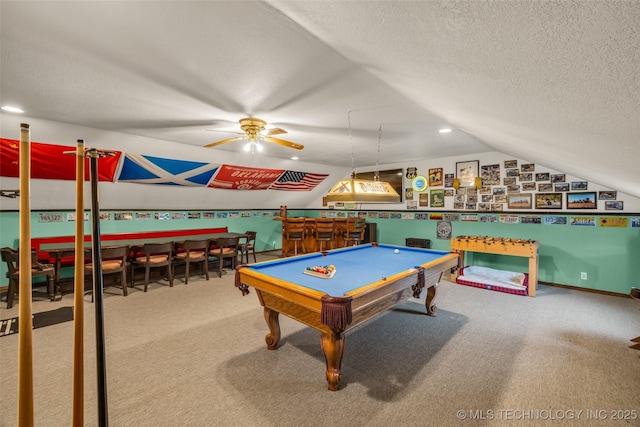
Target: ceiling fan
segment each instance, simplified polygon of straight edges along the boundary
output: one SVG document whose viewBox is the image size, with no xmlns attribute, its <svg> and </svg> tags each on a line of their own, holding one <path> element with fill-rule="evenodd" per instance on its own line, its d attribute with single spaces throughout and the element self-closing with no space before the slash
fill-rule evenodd
<svg viewBox="0 0 640 427">
<path fill-rule="evenodd" d="M 264 120 L 252 117 L 239 119 L 240 127 L 243 132 L 232 132 L 242 136 L 230 138 L 205 145 L 206 148 L 209 148 L 235 141 L 246 139 L 245 151 L 250 151 L 253 153 L 256 151 L 262 151 L 261 141 L 269 142 L 281 145 L 289 148 L 293 148 L 299 150 L 304 149 L 303 145 L 277 138 L 272 137 L 271 135 L 277 135 L 287 133 L 286 130 L 279 128 L 266 129 L 267 124 Z"/>
</svg>

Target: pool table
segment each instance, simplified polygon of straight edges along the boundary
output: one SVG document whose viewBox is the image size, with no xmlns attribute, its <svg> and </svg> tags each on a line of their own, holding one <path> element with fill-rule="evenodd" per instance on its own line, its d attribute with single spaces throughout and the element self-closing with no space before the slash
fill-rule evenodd
<svg viewBox="0 0 640 427">
<path fill-rule="evenodd" d="M 268 349 L 277 349 L 280 338 L 279 314 L 281 313 L 320 331 L 322 348 L 326 361 L 326 376 L 329 390 L 336 391 L 339 387 L 341 362 L 344 350 L 346 332 L 411 297 L 418 298 L 423 289 L 427 288 L 425 305 L 427 314 L 434 316 L 437 308 L 434 303 L 436 288 L 443 273 L 457 266 L 458 255 L 454 253 L 418 248 L 372 243 L 246 265 L 237 266 L 235 285 L 245 295 L 249 293 L 249 286 L 254 288 L 264 309 L 264 315 L 270 331 L 265 337 Z M 330 278 L 318 277 L 304 273 L 308 266 L 335 266 L 335 274 Z"/>
</svg>

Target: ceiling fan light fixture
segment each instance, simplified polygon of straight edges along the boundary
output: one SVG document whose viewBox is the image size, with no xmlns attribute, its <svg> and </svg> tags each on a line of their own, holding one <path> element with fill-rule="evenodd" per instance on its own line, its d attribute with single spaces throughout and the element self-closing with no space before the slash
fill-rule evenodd
<svg viewBox="0 0 640 427">
<path fill-rule="evenodd" d="M 289 148 L 300 150 L 304 148 L 303 144 L 299 144 L 289 141 L 273 137 L 270 135 L 277 135 L 287 133 L 286 130 L 279 128 L 266 128 L 267 123 L 264 120 L 252 117 L 248 117 L 239 120 L 240 127 L 243 132 L 231 132 L 242 136 L 226 139 L 205 145 L 206 148 L 212 148 L 224 144 L 240 140 L 247 140 L 250 146 L 245 145 L 245 151 L 262 151 L 261 143 L 265 142 L 277 144 Z"/>
</svg>

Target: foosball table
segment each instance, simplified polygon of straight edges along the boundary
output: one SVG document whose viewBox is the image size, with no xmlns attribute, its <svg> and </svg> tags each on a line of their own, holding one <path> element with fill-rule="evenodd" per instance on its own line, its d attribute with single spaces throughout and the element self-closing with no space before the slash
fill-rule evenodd
<svg viewBox="0 0 640 427">
<path fill-rule="evenodd" d="M 477 252 L 504 255 L 526 257 L 528 258 L 528 278 L 529 282 L 528 295 L 532 297 L 535 296 L 537 282 L 539 259 L 539 242 L 534 240 L 481 236 L 459 236 L 451 239 L 451 250 L 459 254 L 458 268 L 455 272 L 451 279 L 455 282 L 461 268 L 465 266 L 464 256 L 466 252 Z"/>
</svg>

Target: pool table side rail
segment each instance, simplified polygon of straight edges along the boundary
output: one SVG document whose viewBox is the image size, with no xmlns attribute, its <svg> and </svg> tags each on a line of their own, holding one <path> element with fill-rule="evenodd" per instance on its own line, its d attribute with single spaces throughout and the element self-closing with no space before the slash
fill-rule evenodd
<svg viewBox="0 0 640 427">
<path fill-rule="evenodd" d="M 321 297 L 327 293 L 319 291 L 270 276 L 253 269 L 242 266 L 238 266 L 236 273 L 236 287 L 243 285 L 252 287 L 257 290 L 268 292 L 290 301 L 294 301 L 299 303 L 303 303 L 308 306 L 316 306 L 319 313 L 321 306 Z"/>
<path fill-rule="evenodd" d="M 424 272 L 424 289 L 436 286 L 444 272 L 457 266 L 458 254 L 452 253 L 444 258 L 424 264 L 416 268 L 404 271 L 349 293 L 345 297 L 351 300 L 348 304 L 351 312 L 349 325 L 344 325 L 345 331 L 371 319 L 401 302 L 415 296 L 414 287 L 418 284 L 420 268 Z M 236 273 L 237 277 L 236 282 L 255 289 L 261 305 L 281 313 L 319 330 L 326 330 L 332 326 L 322 322 L 322 313 L 327 305 L 323 301 L 323 297 L 329 297 L 326 293 L 272 277 L 250 268 L 242 268 L 241 265 Z"/>
</svg>

